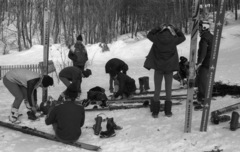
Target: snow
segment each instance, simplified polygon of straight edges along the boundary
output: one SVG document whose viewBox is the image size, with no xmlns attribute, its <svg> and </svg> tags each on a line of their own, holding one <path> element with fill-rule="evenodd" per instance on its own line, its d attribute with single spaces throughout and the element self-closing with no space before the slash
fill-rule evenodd
<svg viewBox="0 0 240 152">
<path fill-rule="evenodd" d="M 207 132 L 200 132 L 200 124 L 202 112 L 193 110 L 192 125 L 192 133 L 184 133 L 185 109 L 185 99 L 182 105 L 172 106 L 173 117 L 165 117 L 163 113 L 159 113 L 159 118 L 153 119 L 148 108 L 121 110 L 94 112 L 86 112 L 86 120 L 82 130 L 82 135 L 78 141 L 100 146 L 103 152 L 196 152 L 211 151 L 216 146 L 227 152 L 239 152 L 240 130 L 232 131 L 223 127 L 230 127 L 229 122 L 222 123 L 215 125 L 208 121 L 208 128 Z M 150 80 L 150 88 L 154 91 L 153 78 L 153 70 L 149 71 L 143 68 L 145 57 L 148 53 L 152 43 L 141 35 L 137 38 L 131 39 L 129 35 L 124 35 L 116 41 L 108 45 L 111 51 L 102 53 L 99 44 L 86 45 L 90 60 L 88 66 L 92 71 L 93 75 L 88 78 L 83 80 L 82 87 L 83 92 L 81 97 L 84 99 L 88 90 L 93 87 L 98 86 L 105 88 L 107 95 L 109 95 L 108 88 L 109 77 L 105 72 L 104 66 L 107 60 L 116 57 L 125 61 L 129 65 L 129 69 L 128 75 L 135 79 L 137 87 L 139 86 L 138 82 L 138 78 L 144 76 L 149 76 Z M 239 49 L 240 51 L 240 27 L 239 20 L 234 22 L 232 14 L 228 12 L 227 15 L 228 26 L 224 26 L 221 43 L 215 80 L 227 83 L 240 85 L 240 64 L 239 60 L 240 56 Z M 2 127 L 0 127 L 0 152 L 67 152 L 88 151 L 59 143 L 28 135 Z M 39 45 L 35 45 L 28 50 L 13 53 L 6 55 L 0 55 L 0 65 L 31 64 L 37 64 L 43 60 L 43 46 Z M 116 136 L 108 139 L 102 139 L 95 135 L 91 128 L 95 122 L 94 118 L 101 113 L 103 118 L 109 117 L 113 117 L 115 122 L 124 128 L 116 132 Z M 8 116 L 10 111 L 10 107 L 14 99 L 13 97 L 4 86 L 0 80 L 0 120 L 8 123 Z M 59 64 L 63 61 L 71 63 L 67 58 L 68 49 L 64 46 L 60 44 L 55 44 L 50 46 L 50 53 L 49 58 L 54 61 L 58 73 L 60 69 Z M 44 122 L 44 118 L 33 122 L 28 119 L 26 114 L 27 110 L 23 103 L 19 110 L 24 114 L 21 118 L 21 125 L 30 127 L 53 134 L 52 126 L 46 126 Z M 212 101 L 211 111 L 239 102 L 239 98 L 233 98 L 229 96 L 219 97 Z M 55 74 L 50 75 L 54 77 L 55 85 L 49 89 L 49 95 L 57 98 L 61 92 L 66 89 L 62 82 L 58 83 Z M 178 46 L 179 54 L 188 58 L 190 45 L 190 37 L 188 34 L 186 41 Z M 38 102 L 41 102 L 41 89 L 38 89 Z M 173 81 L 173 88 L 178 88 L 180 83 Z M 106 122 L 102 122 L 102 131 L 106 130 Z M 173 94 L 181 94 L 187 92 L 184 90 L 177 92 L 173 92 Z M 230 117 L 232 113 L 227 113 Z M 164 90 L 164 82 L 162 87 Z"/>
</svg>

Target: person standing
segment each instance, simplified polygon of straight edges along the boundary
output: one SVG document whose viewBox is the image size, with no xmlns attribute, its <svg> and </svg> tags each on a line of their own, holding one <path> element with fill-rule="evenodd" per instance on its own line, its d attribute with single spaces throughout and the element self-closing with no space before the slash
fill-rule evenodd
<svg viewBox="0 0 240 152">
<path fill-rule="evenodd" d="M 199 24 L 199 31 L 201 39 L 200 38 L 199 45 L 198 54 L 196 67 L 197 75 L 197 81 L 196 81 L 198 89 L 197 96 L 197 101 L 193 103 L 195 106 L 194 110 L 202 110 L 203 108 L 203 103 L 205 99 L 205 94 L 208 77 L 211 54 L 212 48 L 213 36 L 210 32 L 210 23 L 207 21 L 200 21 Z"/>
<path fill-rule="evenodd" d="M 111 77 L 110 73 L 112 73 L 116 74 L 120 72 L 125 73 L 123 74 L 127 74 L 128 69 L 128 65 L 123 61 L 117 58 L 113 58 L 111 59 L 106 63 L 105 67 L 105 71 L 107 74 L 108 72 L 110 77 L 109 84 L 110 86 L 109 89 L 112 94 L 114 90 L 113 87 L 113 77 Z"/>
<path fill-rule="evenodd" d="M 76 97 L 77 99 L 78 93 L 78 83 L 72 82 L 67 88 L 64 92 L 66 100 L 60 104 L 55 106 L 50 109 L 49 108 L 48 114 L 45 119 L 45 124 L 48 125 L 52 125 L 55 132 L 55 135 L 58 140 L 64 143 L 75 142 L 78 140 L 81 134 L 81 128 L 84 124 L 85 120 L 85 111 L 83 107 L 75 102 Z"/>
<path fill-rule="evenodd" d="M 15 98 L 11 108 L 9 119 L 12 123 L 16 123 L 17 124 L 22 122 L 18 119 L 19 115 L 19 109 L 21 104 L 24 99 L 25 106 L 31 111 L 27 113 L 30 114 L 36 117 L 35 115 L 38 109 L 37 100 L 37 88 L 40 87 L 44 87 L 46 88 L 53 85 L 53 78 L 47 75 L 45 76 L 41 76 L 41 74 L 31 71 L 27 69 L 14 69 L 10 71 L 6 73 L 6 74 L 3 78 L 3 83 L 5 86 L 14 97 Z"/>
<path fill-rule="evenodd" d="M 83 72 L 84 71 L 85 65 L 88 60 L 88 55 L 85 47 L 82 42 L 83 40 L 81 35 L 80 34 L 77 38 L 77 42 L 75 43 L 74 47 L 71 47 L 68 54 L 69 60 L 70 58 L 73 62 L 73 66 L 80 68 Z"/>
<path fill-rule="evenodd" d="M 172 106 L 171 97 L 173 74 L 174 71 L 178 71 L 179 69 L 177 46 L 178 45 L 185 41 L 185 37 L 183 33 L 177 28 L 170 24 L 163 24 L 162 26 L 151 30 L 147 35 L 147 37 L 153 44 L 149 53 L 144 63 L 144 67 L 149 70 L 154 68 L 154 82 L 155 88 L 154 97 L 151 101 L 151 104 L 150 109 L 154 118 L 157 118 L 159 113 L 160 107 L 159 94 L 160 96 L 162 81 L 164 76 L 165 82 L 166 98 L 165 102 L 164 111 L 166 116 L 172 116 L 171 108 Z"/>
</svg>

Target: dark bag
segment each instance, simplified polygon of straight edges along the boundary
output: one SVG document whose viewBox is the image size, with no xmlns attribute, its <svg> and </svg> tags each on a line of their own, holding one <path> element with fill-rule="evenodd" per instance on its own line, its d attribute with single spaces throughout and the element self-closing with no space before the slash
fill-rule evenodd
<svg viewBox="0 0 240 152">
<path fill-rule="evenodd" d="M 102 88 L 98 86 L 95 87 L 91 89 L 87 92 L 87 98 L 92 101 L 104 101 L 108 100 L 108 99 L 105 93 L 105 89 Z"/>
</svg>

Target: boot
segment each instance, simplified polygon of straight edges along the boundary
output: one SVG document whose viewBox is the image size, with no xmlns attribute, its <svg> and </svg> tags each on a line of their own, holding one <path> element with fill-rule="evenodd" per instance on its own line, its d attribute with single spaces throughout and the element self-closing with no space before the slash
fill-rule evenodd
<svg viewBox="0 0 240 152">
<path fill-rule="evenodd" d="M 15 124 L 18 124 L 22 122 L 19 120 L 18 119 L 20 115 L 18 111 L 18 109 L 12 107 L 11 110 L 9 117 L 9 121 L 10 121 Z"/>
<path fill-rule="evenodd" d="M 123 128 L 120 126 L 116 125 L 116 124 L 113 119 L 114 118 L 107 118 L 107 120 L 113 123 L 114 129 L 115 130 L 121 130 Z"/>
<path fill-rule="evenodd" d="M 147 77 L 144 77 L 144 87 L 145 91 L 149 90 L 150 89 L 149 84 L 149 77 L 145 76 Z"/>
<path fill-rule="evenodd" d="M 233 131 L 235 131 L 238 127 L 239 129 L 240 124 L 239 126 L 239 120 L 238 122 L 239 118 L 239 114 L 237 112 L 233 111 L 232 114 L 230 125 L 230 130 Z"/>
<path fill-rule="evenodd" d="M 140 77 L 139 80 L 139 88 L 141 94 L 144 90 L 143 89 L 144 84 L 143 77 Z"/>
<path fill-rule="evenodd" d="M 107 131 L 104 131 L 100 132 L 100 138 L 107 138 L 116 136 L 115 129 L 114 129 L 116 124 L 114 123 L 113 118 L 107 118 L 107 126 L 106 124 Z"/>
<path fill-rule="evenodd" d="M 172 102 L 170 101 L 165 101 L 164 107 L 164 111 L 166 116 L 171 117 L 172 115 L 171 108 L 172 110 Z"/>
<path fill-rule="evenodd" d="M 95 135 L 99 135 L 100 132 L 102 128 L 101 125 L 102 121 L 102 117 L 101 116 L 97 116 L 95 119 L 96 122 L 94 126 L 93 124 L 94 133 Z"/>
<path fill-rule="evenodd" d="M 153 101 L 153 99 L 151 99 L 151 102 L 150 109 L 152 113 L 153 118 L 157 118 L 160 110 L 160 101 Z"/>
<path fill-rule="evenodd" d="M 29 111 L 27 112 L 28 118 L 29 119 L 34 121 L 39 119 L 35 114 L 33 111 Z"/>
</svg>

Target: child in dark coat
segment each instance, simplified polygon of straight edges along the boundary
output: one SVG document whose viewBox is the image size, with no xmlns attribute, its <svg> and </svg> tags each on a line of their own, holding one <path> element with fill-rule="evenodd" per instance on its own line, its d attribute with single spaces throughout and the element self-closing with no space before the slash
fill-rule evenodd
<svg viewBox="0 0 240 152">
<path fill-rule="evenodd" d="M 76 104 L 75 99 L 77 98 L 78 94 L 78 84 L 74 82 L 74 83 L 70 84 L 64 92 L 66 100 L 62 103 L 50 109 L 48 114 L 46 117 L 45 121 L 46 125 L 52 125 L 55 132 L 56 138 L 60 141 L 65 143 L 72 142 L 76 142 L 79 138 L 81 134 L 81 128 L 84 124 L 85 118 L 85 111 L 83 107 L 83 106 Z"/>
<path fill-rule="evenodd" d="M 114 59 L 111 59 L 106 63 L 105 68 L 106 73 L 110 73 L 109 74 L 112 72 L 121 72 L 125 74 L 127 74 L 128 69 L 128 65 L 123 61 L 117 58 L 112 58 Z M 110 85 L 109 89 L 112 94 L 113 92 L 113 79 L 110 74 L 109 86 Z"/>
<path fill-rule="evenodd" d="M 180 88 L 182 88 L 187 85 L 187 80 L 189 72 L 189 63 L 187 59 L 188 58 L 186 58 L 182 56 L 180 58 L 179 67 L 179 71 L 174 75 L 173 76 L 174 79 L 180 82 Z"/>
<path fill-rule="evenodd" d="M 114 84 L 117 84 L 118 88 L 117 90 L 116 88 L 116 92 L 113 96 L 113 99 L 115 99 L 119 97 L 120 96 L 122 96 L 122 98 L 132 98 L 132 97 L 136 90 L 135 80 L 128 76 L 128 75 L 118 72 L 120 73 L 111 72 L 110 75 L 115 79 L 113 80 L 118 82 Z"/>
</svg>

